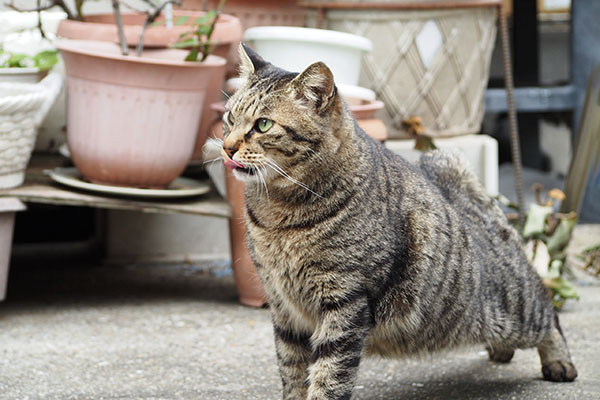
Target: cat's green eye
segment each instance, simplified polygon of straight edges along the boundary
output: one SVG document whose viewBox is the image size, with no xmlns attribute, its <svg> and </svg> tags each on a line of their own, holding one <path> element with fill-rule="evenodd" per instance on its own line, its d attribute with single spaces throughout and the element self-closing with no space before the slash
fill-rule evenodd
<svg viewBox="0 0 600 400">
<path fill-rule="evenodd" d="M 259 132 L 264 133 L 268 131 L 273 125 L 273 121 L 269 119 L 263 118 L 259 118 L 256 123 L 256 127 Z"/>
<path fill-rule="evenodd" d="M 235 124 L 234 123 L 233 119 L 232 114 L 231 112 L 228 112 L 227 117 L 227 122 L 231 125 Z"/>
</svg>

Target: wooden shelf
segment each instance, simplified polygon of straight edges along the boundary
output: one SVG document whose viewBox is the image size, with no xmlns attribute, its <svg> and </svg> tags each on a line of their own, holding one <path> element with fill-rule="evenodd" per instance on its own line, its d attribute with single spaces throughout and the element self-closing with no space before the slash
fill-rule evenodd
<svg viewBox="0 0 600 400">
<path fill-rule="evenodd" d="M 56 205 L 81 206 L 110 209 L 139 211 L 150 213 L 178 213 L 222 217 L 227 218 L 231 217 L 231 207 L 216 191 L 213 186 L 209 193 L 200 196 L 185 198 L 178 200 L 171 199 L 165 200 L 144 200 L 137 198 L 118 196 L 99 195 L 91 192 L 75 189 L 56 183 L 42 172 L 46 169 L 51 169 L 64 164 L 66 160 L 60 156 L 48 155 L 36 155 L 32 159 L 26 173 L 24 185 L 11 189 L 0 190 L 0 197 L 15 197 L 26 203 L 35 203 Z"/>
</svg>

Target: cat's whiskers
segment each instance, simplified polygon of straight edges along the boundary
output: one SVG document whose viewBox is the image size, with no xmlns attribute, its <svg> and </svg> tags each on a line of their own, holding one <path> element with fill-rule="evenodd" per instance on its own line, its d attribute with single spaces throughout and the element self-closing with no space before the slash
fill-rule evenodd
<svg viewBox="0 0 600 400">
<path fill-rule="evenodd" d="M 259 166 L 260 167 L 256 167 L 257 176 L 259 177 L 261 182 L 264 187 L 266 195 L 267 201 L 270 201 L 268 188 L 266 182 L 266 169 L 263 163 L 259 161 L 258 160 Z"/>
<path fill-rule="evenodd" d="M 282 176 L 287 179 L 291 182 L 299 186 L 320 198 L 324 197 L 315 192 L 303 183 L 293 178 L 271 159 L 269 158 L 265 158 L 265 163 L 266 161 L 267 166 L 271 167 L 274 171 L 278 173 Z"/>
</svg>

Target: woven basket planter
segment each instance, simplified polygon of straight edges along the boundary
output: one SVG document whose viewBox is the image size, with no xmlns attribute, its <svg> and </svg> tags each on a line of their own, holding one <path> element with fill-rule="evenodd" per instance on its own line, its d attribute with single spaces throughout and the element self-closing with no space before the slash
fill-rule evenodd
<svg viewBox="0 0 600 400">
<path fill-rule="evenodd" d="M 496 35 L 496 7 L 445 8 L 420 10 L 404 8 L 401 2 L 392 8 L 380 9 L 326 9 L 322 28 L 349 32 L 371 39 L 374 44 L 373 52 L 363 58 L 363 65 L 359 85 L 374 90 L 385 105 L 385 115 L 381 116 L 391 128 L 390 138 L 410 138 L 402 126 L 402 121 L 415 116 L 421 117 L 425 126 L 433 136 L 444 137 L 468 134 L 479 132 L 484 110 L 483 105 L 484 95 L 488 80 L 490 61 Z"/>
<path fill-rule="evenodd" d="M 50 74 L 40 82 L 36 84 L 14 83 L 0 83 L 0 189 L 4 189 L 18 186 L 23 183 L 25 170 L 28 163 L 35 144 L 38 128 L 57 96 L 62 86 L 62 78 L 57 74 Z"/>
</svg>

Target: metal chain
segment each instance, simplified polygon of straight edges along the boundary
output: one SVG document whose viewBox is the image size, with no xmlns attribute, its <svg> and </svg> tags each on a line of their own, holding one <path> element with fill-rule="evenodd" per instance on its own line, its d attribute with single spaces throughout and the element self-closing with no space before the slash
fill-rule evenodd
<svg viewBox="0 0 600 400">
<path fill-rule="evenodd" d="M 499 18 L 503 64 L 505 83 L 510 136 L 511 152 L 513 165 L 518 208 L 519 219 L 521 230 L 524 225 L 525 219 L 525 212 L 524 191 L 522 175 L 522 165 L 519 136 L 514 98 L 514 88 L 512 72 L 508 30 L 506 16 L 502 4 L 498 5 L 499 13 Z"/>
</svg>

